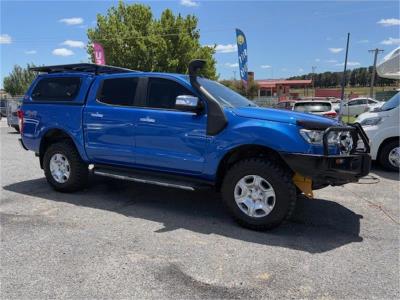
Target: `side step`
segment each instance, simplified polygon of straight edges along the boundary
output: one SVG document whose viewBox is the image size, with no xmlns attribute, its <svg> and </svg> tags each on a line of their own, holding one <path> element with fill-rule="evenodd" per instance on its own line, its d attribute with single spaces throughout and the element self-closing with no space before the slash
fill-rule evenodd
<svg viewBox="0 0 400 300">
<path fill-rule="evenodd" d="M 167 187 L 174 188 L 191 191 L 207 188 L 211 188 L 213 185 L 201 182 L 184 180 L 176 176 L 168 176 L 164 174 L 157 174 L 139 170 L 127 170 L 121 169 L 107 168 L 98 167 L 94 166 L 93 173 L 96 175 L 118 179 L 142 183 L 150 184 Z"/>
</svg>

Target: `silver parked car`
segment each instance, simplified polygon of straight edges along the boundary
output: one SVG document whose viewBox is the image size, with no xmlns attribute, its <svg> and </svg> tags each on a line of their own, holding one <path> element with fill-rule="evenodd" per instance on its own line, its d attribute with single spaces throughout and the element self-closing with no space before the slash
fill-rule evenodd
<svg viewBox="0 0 400 300">
<path fill-rule="evenodd" d="M 19 110 L 21 103 L 21 101 L 15 100 L 9 100 L 11 101 L 7 101 L 7 123 L 9 127 L 13 127 L 18 133 L 19 131 L 19 121 L 17 113 L 18 109 Z"/>
<path fill-rule="evenodd" d="M 350 100 L 343 104 L 341 114 L 353 116 L 357 116 L 365 112 L 370 111 L 383 105 L 385 103 L 374 99 L 364 97 L 360 97 L 358 98 L 354 98 Z"/>
</svg>

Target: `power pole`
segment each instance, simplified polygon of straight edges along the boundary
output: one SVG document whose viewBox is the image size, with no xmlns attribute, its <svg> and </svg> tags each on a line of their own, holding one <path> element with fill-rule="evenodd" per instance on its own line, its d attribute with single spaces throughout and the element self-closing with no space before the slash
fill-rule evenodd
<svg viewBox="0 0 400 300">
<path fill-rule="evenodd" d="M 317 67 L 316 66 L 312 66 L 312 86 L 314 93 L 314 98 L 315 96 L 315 88 L 314 77 L 315 71 Z"/>
<path fill-rule="evenodd" d="M 341 123 L 342 119 L 342 113 L 344 98 L 346 82 L 346 74 L 348 57 L 349 43 L 350 37 L 350 33 L 347 34 L 346 50 L 344 66 L 343 74 L 341 82 L 341 100 L 340 104 L 339 115 L 338 119 Z M 349 108 L 348 110 L 348 115 L 349 113 Z"/>
<path fill-rule="evenodd" d="M 376 71 L 377 57 L 379 53 L 379 52 L 383 52 L 384 50 L 376 48 L 376 49 L 367 50 L 369 51 L 367 52 L 374 53 L 374 61 L 373 68 L 371 76 L 370 91 L 370 97 L 373 98 L 374 94 L 374 84 Z"/>
<path fill-rule="evenodd" d="M 237 71 L 233 70 L 233 78 L 235 82 L 236 80 L 236 72 Z"/>
</svg>

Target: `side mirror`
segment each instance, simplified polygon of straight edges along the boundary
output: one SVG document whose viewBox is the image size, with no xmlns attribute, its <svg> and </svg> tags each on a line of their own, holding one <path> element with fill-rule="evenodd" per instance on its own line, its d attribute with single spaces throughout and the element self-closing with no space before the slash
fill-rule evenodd
<svg viewBox="0 0 400 300">
<path fill-rule="evenodd" d="M 178 95 L 176 99 L 175 104 L 175 108 L 179 110 L 191 112 L 195 112 L 197 113 L 201 111 L 202 107 L 202 103 L 199 99 L 199 98 L 194 96 L 188 95 Z"/>
</svg>

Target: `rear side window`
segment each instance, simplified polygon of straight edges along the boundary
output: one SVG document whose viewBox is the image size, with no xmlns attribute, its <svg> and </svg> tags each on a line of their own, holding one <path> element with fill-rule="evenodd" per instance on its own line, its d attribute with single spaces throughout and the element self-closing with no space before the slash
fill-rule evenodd
<svg viewBox="0 0 400 300">
<path fill-rule="evenodd" d="M 138 78 L 114 78 L 112 79 L 105 79 L 102 83 L 97 98 L 97 100 L 103 103 L 114 105 L 123 106 L 132 106 L 134 102 L 135 95 L 138 84 Z"/>
<path fill-rule="evenodd" d="M 148 88 L 147 107 L 169 109 L 174 109 L 175 105 L 176 97 L 180 95 L 189 95 L 193 96 L 194 94 L 180 84 L 172 80 L 165 79 L 161 78 L 149 78 Z"/>
<path fill-rule="evenodd" d="M 51 77 L 41 79 L 37 84 L 34 89 L 31 96 L 33 100 L 38 101 L 70 101 L 74 100 L 79 92 L 81 81 L 79 77 Z"/>
</svg>

